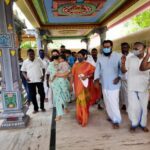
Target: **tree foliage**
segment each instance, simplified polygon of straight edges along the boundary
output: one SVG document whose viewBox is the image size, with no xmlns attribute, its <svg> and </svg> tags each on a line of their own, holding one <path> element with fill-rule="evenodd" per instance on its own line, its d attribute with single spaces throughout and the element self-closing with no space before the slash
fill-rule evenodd
<svg viewBox="0 0 150 150">
<path fill-rule="evenodd" d="M 139 27 L 143 29 L 143 28 L 150 27 L 150 9 L 148 10 L 147 10 L 136 16 L 132 19 L 133 23 L 137 24 Z"/>
<path fill-rule="evenodd" d="M 150 9 L 148 10 L 147 10 L 135 16 L 123 24 L 122 30 L 122 34 L 124 35 L 136 32 L 145 28 L 150 27 Z"/>
<path fill-rule="evenodd" d="M 24 49 L 35 48 L 37 47 L 36 42 L 32 41 L 25 41 L 27 42 L 22 42 L 21 46 L 20 47 Z"/>
</svg>

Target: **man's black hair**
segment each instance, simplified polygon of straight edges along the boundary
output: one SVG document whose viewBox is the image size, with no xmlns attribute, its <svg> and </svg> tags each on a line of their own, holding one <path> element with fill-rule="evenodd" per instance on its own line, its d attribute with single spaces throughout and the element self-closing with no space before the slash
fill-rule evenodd
<svg viewBox="0 0 150 150">
<path fill-rule="evenodd" d="M 90 51 L 98 51 L 96 50 L 98 49 L 94 48 Z"/>
<path fill-rule="evenodd" d="M 54 49 L 51 51 L 51 55 L 53 52 L 57 52 L 59 55 L 59 51 L 56 49 Z"/>
<path fill-rule="evenodd" d="M 67 59 L 65 55 L 64 54 L 60 54 L 62 55 L 58 56 L 66 61 Z"/>
<path fill-rule="evenodd" d="M 61 48 L 65 48 L 65 45 L 61 45 L 60 49 Z"/>
<path fill-rule="evenodd" d="M 110 40 L 104 40 L 102 44 L 104 46 L 105 43 L 110 43 L 111 46 L 113 46 L 113 42 Z"/>
<path fill-rule="evenodd" d="M 121 47 L 125 45 L 128 45 L 126 46 L 130 47 L 129 44 L 130 43 L 124 42 L 122 44 L 121 42 Z"/>
<path fill-rule="evenodd" d="M 65 50 L 65 52 L 63 53 L 71 55 L 71 53 L 72 55 L 71 50 Z"/>
<path fill-rule="evenodd" d="M 27 53 L 33 52 L 34 54 L 34 50 L 32 49 L 28 49 Z"/>
<path fill-rule="evenodd" d="M 144 43 L 140 42 L 135 42 L 134 45 L 142 45 L 145 50 L 146 46 Z"/>
</svg>

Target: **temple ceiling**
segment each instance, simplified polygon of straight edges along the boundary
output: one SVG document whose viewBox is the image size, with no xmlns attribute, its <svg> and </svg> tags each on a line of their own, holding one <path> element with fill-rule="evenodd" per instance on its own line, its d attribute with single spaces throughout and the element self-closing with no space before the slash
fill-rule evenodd
<svg viewBox="0 0 150 150">
<path fill-rule="evenodd" d="M 113 20 L 118 16 L 126 11 L 141 0 L 88 0 L 17 0 L 17 4 L 35 28 L 40 28 L 49 31 L 52 38 L 59 37 L 57 38 L 70 37 L 82 37 L 86 36 L 95 28 L 101 27 L 106 25 Z M 142 0 L 143 2 L 147 2 L 149 0 Z"/>
</svg>

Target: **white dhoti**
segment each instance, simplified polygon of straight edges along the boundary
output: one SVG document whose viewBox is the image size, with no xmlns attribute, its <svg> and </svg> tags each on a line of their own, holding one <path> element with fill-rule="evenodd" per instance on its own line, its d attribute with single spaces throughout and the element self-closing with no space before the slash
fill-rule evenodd
<svg viewBox="0 0 150 150">
<path fill-rule="evenodd" d="M 128 95 L 127 84 L 127 80 L 121 80 L 120 94 L 121 107 L 123 105 L 125 105 L 127 109 L 128 107 Z"/>
<path fill-rule="evenodd" d="M 47 82 L 48 81 L 44 80 L 44 89 L 45 95 L 45 99 L 48 99 L 48 95 L 49 89 L 47 86 Z"/>
<path fill-rule="evenodd" d="M 114 123 L 121 123 L 121 119 L 122 121 L 119 107 L 119 89 L 115 90 L 109 90 L 103 89 L 102 92 L 103 90 L 103 95 L 104 101 L 106 108 L 107 113 L 109 117 L 112 121 Z"/>
<path fill-rule="evenodd" d="M 44 81 L 44 85 L 45 97 L 48 101 L 49 105 L 49 108 L 53 108 L 53 95 L 50 83 L 49 82 L 49 87 L 47 87 L 47 83 L 48 82 Z"/>
<path fill-rule="evenodd" d="M 147 92 L 140 92 L 132 91 L 128 91 L 128 111 L 127 109 L 129 117 L 129 118 L 131 122 L 132 127 L 136 127 L 140 125 L 140 126 L 145 127 L 146 127 L 147 123 L 147 108 L 149 96 L 149 93 Z"/>
</svg>

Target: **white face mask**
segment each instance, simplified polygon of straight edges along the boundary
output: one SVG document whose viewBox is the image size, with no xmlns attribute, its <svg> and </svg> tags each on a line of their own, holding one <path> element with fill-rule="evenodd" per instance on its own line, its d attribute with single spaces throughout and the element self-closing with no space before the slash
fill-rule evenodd
<svg viewBox="0 0 150 150">
<path fill-rule="evenodd" d="M 143 53 L 143 51 L 141 50 L 134 50 L 132 51 L 135 56 L 137 56 Z"/>
</svg>

